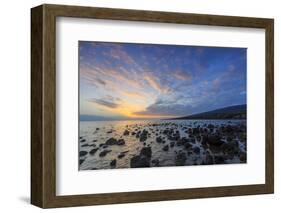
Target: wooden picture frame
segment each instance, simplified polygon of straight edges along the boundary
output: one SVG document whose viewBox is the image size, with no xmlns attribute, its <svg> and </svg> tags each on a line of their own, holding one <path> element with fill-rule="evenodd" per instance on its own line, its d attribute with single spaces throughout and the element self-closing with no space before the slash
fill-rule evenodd
<svg viewBox="0 0 281 213">
<path fill-rule="evenodd" d="M 45 208 L 77 206 L 124 203 L 172 200 L 198 198 L 261 194 L 273 193 L 274 189 L 274 72 L 274 19 L 239 17 L 211 15 L 206 15 L 164 12 L 101 8 L 55 5 L 49 5 L 45 4 L 31 9 L 31 120 L 31 203 L 39 207 Z M 56 17 L 88 18 L 118 20 L 169 23 L 202 25 L 256 28 L 265 29 L 266 39 L 266 111 L 266 151 L 265 184 L 200 188 L 151 191 L 93 194 L 61 196 L 56 196 L 56 66 Z"/>
</svg>

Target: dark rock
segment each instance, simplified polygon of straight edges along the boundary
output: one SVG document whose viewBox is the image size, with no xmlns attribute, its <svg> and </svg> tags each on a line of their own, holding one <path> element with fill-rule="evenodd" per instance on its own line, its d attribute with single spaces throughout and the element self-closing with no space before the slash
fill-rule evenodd
<svg viewBox="0 0 281 213">
<path fill-rule="evenodd" d="M 95 149 L 93 149 L 89 152 L 92 156 L 93 155 L 97 152 L 98 148 L 93 148 Z"/>
<path fill-rule="evenodd" d="M 213 129 L 215 126 L 212 124 L 208 124 L 208 126 L 206 126 L 210 129 Z"/>
<path fill-rule="evenodd" d="M 139 140 L 140 138 L 140 142 L 143 142 L 147 140 L 148 131 L 144 129 L 140 135 Z"/>
<path fill-rule="evenodd" d="M 111 161 L 110 164 L 111 167 L 116 167 L 116 163 L 117 163 L 116 159 L 115 159 Z"/>
<path fill-rule="evenodd" d="M 136 134 L 136 138 L 139 138 L 141 133 L 140 129 Z"/>
<path fill-rule="evenodd" d="M 240 151 L 238 141 L 229 141 L 231 142 L 224 143 L 221 147 L 222 151 L 227 154 L 230 155 L 234 155 L 239 153 Z"/>
<path fill-rule="evenodd" d="M 215 156 L 214 159 L 214 163 L 217 164 L 224 164 L 225 162 L 224 157 L 222 156 Z"/>
<path fill-rule="evenodd" d="M 112 151 L 113 150 L 102 150 L 104 151 L 100 152 L 99 156 L 102 157 L 106 156 L 106 155 Z"/>
<path fill-rule="evenodd" d="M 80 142 L 86 142 L 86 139 L 81 139 Z"/>
<path fill-rule="evenodd" d="M 86 159 L 79 159 L 79 165 L 81 165 L 85 160 Z"/>
<path fill-rule="evenodd" d="M 125 130 L 123 134 L 125 137 L 125 135 L 129 135 L 131 133 L 127 130 Z"/>
<path fill-rule="evenodd" d="M 233 139 L 233 137 L 228 136 L 226 139 L 227 142 L 231 142 Z"/>
<path fill-rule="evenodd" d="M 176 133 L 169 134 L 168 133 L 167 138 L 172 141 L 176 141 L 180 140 L 180 135 L 179 131 L 174 132 Z"/>
<path fill-rule="evenodd" d="M 130 167 L 133 168 L 137 168 L 150 167 L 150 159 L 142 155 L 136 155 L 138 156 L 133 156 L 135 157 L 131 158 L 130 163 Z"/>
<path fill-rule="evenodd" d="M 125 153 L 120 153 L 118 156 L 119 159 L 123 158 L 125 155 Z"/>
<path fill-rule="evenodd" d="M 234 129 L 231 125 L 227 125 L 225 129 L 225 130 L 227 133 L 231 133 L 235 130 Z"/>
<path fill-rule="evenodd" d="M 105 144 L 108 145 L 124 145 L 125 144 L 125 140 L 123 139 L 118 139 L 118 140 L 114 138 L 111 138 L 107 140 Z"/>
<path fill-rule="evenodd" d="M 162 139 L 160 135 L 159 137 L 156 137 L 156 142 L 158 143 L 162 143 Z"/>
<path fill-rule="evenodd" d="M 192 146 L 190 143 L 186 142 L 185 144 L 184 142 L 184 146 L 187 151 L 189 149 L 193 147 Z"/>
<path fill-rule="evenodd" d="M 141 150 L 140 155 L 142 155 L 148 158 L 151 158 L 152 154 L 152 152 L 151 147 L 143 147 Z"/>
<path fill-rule="evenodd" d="M 200 154 L 200 148 L 198 147 L 194 147 L 193 150 L 194 153 L 196 154 Z"/>
<path fill-rule="evenodd" d="M 189 142 L 189 140 L 185 137 L 183 137 L 179 139 L 176 143 L 177 146 L 181 146 L 184 145 L 184 144 Z"/>
<path fill-rule="evenodd" d="M 214 164 L 214 160 L 212 155 L 208 154 L 206 154 L 206 156 L 204 164 L 206 165 L 210 165 Z"/>
<path fill-rule="evenodd" d="M 176 155 L 175 164 L 177 166 L 181 166 L 185 165 L 185 162 L 187 158 L 185 153 L 183 152 L 181 152 Z"/>
<path fill-rule="evenodd" d="M 168 151 L 169 149 L 169 145 L 165 145 L 162 150 L 164 151 Z"/>
<path fill-rule="evenodd" d="M 106 142 L 105 144 L 108 145 L 114 145 L 118 143 L 117 140 L 118 139 L 113 138 L 109 138 Z"/>
<path fill-rule="evenodd" d="M 150 162 L 154 165 L 152 166 L 157 166 L 155 167 L 159 166 L 160 163 L 158 159 L 155 159 Z"/>
<path fill-rule="evenodd" d="M 88 152 L 86 151 L 80 151 L 79 154 L 80 157 L 86 156 Z"/>
<path fill-rule="evenodd" d="M 175 143 L 176 142 L 170 142 L 170 146 L 171 148 L 174 147 Z"/>
<path fill-rule="evenodd" d="M 117 145 L 125 145 L 125 140 L 123 139 L 119 139 Z"/>
<path fill-rule="evenodd" d="M 85 144 L 81 145 L 81 147 L 88 147 L 90 145 L 88 144 Z"/>
<path fill-rule="evenodd" d="M 187 139 L 188 141 L 189 142 L 194 144 L 195 142 L 195 138 L 193 137 L 191 137 Z"/>
<path fill-rule="evenodd" d="M 220 136 L 218 135 L 207 135 L 203 136 L 202 142 L 203 146 L 205 144 L 209 144 L 211 146 L 221 146 L 224 142 L 222 141 Z"/>
<path fill-rule="evenodd" d="M 192 133 L 196 135 L 199 134 L 200 134 L 200 129 L 201 128 L 197 127 L 192 129 Z"/>
<path fill-rule="evenodd" d="M 135 156 L 132 159 L 131 157 L 130 164 L 131 168 L 137 168 L 146 167 L 150 167 L 150 162 L 152 154 L 151 147 L 143 147 L 141 150 L 139 155 Z"/>
<path fill-rule="evenodd" d="M 100 130 L 98 129 L 100 128 L 96 128 L 96 131 Z"/>
<path fill-rule="evenodd" d="M 246 163 L 246 158 L 247 160 L 246 153 L 245 152 L 241 152 L 239 157 L 240 159 L 241 164 L 242 163 Z"/>
</svg>

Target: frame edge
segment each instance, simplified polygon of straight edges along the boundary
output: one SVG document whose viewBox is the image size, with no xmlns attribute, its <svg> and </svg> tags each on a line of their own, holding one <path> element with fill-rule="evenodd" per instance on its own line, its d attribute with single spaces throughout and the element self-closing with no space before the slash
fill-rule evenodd
<svg viewBox="0 0 281 213">
<path fill-rule="evenodd" d="M 273 19 L 257 18 L 250 18 L 252 22 L 247 20 L 247 17 L 220 16 L 214 15 L 177 13 L 156 11 L 133 10 L 106 8 L 100 8 L 43 4 L 37 7 L 31 9 L 31 109 L 32 113 L 31 122 L 31 203 L 36 206 L 43 208 L 49 208 L 73 206 L 77 206 L 141 202 L 145 202 L 199 198 L 259 194 L 268 194 L 274 192 L 274 174 L 273 135 L 274 131 L 273 110 L 274 103 L 273 96 L 274 89 L 273 57 L 274 50 L 273 43 L 274 38 L 273 27 Z M 55 191 L 55 140 L 53 141 L 55 134 L 55 127 L 50 128 L 55 122 L 55 30 L 55 23 L 54 21 L 56 16 L 78 17 L 89 17 L 100 19 L 106 19 L 136 21 L 144 11 L 144 17 L 141 21 L 148 21 L 163 22 L 184 24 L 186 22 L 193 24 L 207 25 L 226 26 L 232 19 L 233 23 L 228 26 L 237 26 L 246 27 L 249 23 L 249 27 L 266 29 L 266 76 L 266 91 L 268 104 L 266 106 L 266 112 L 269 114 L 266 120 L 266 183 L 263 185 L 249 186 L 240 191 L 235 187 L 220 187 L 200 189 L 182 189 L 176 194 L 169 190 L 170 197 L 159 191 L 150 191 L 126 193 L 111 193 L 112 197 L 109 199 L 108 194 L 56 196 Z M 174 23 L 178 18 L 184 16 L 184 14 L 191 16 L 191 20 L 187 21 L 187 17 Z M 170 18 L 163 19 L 167 14 L 172 20 L 166 21 Z M 46 28 L 48 30 L 47 34 L 43 33 Z M 107 16 L 107 12 L 114 12 Z M 127 14 L 136 16 L 127 17 Z M 90 8 L 89 13 L 85 12 Z M 125 14 L 120 14 L 122 10 Z M 241 17 L 242 22 L 239 21 Z"/>
<path fill-rule="evenodd" d="M 42 84 L 43 60 L 43 6 L 39 6 L 31 9 L 31 204 L 39 207 L 43 207 L 44 199 L 43 174 L 42 160 L 43 156 L 43 152 L 42 127 L 42 115 L 43 111 L 42 104 L 42 93 L 43 89 Z"/>
</svg>

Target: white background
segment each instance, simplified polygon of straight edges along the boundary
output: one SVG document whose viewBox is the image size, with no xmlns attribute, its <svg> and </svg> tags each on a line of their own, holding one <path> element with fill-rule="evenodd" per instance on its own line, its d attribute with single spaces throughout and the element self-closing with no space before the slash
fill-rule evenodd
<svg viewBox="0 0 281 213">
<path fill-rule="evenodd" d="M 1 150 L 0 156 L 1 160 L 0 191 L 0 208 L 1 212 L 8 212 L 16 210 L 23 212 L 37 212 L 43 211 L 28 204 L 29 200 L 30 178 L 30 128 L 30 15 L 29 11 L 30 7 L 38 5 L 44 2 L 35 0 L 29 1 L 10 1 L 1 2 L 0 14 L 1 30 L 0 48 L 1 54 L 1 108 L 0 112 L 1 124 Z M 127 0 L 112 1 L 107 0 L 91 1 L 48 1 L 48 3 L 57 3 L 96 6 L 100 6 L 130 8 L 152 10 L 161 10 L 181 12 L 206 13 L 229 15 L 268 17 L 275 18 L 275 106 L 275 171 L 275 195 L 268 195 L 248 196 L 225 198 L 201 199 L 192 200 L 116 205 L 106 206 L 53 209 L 48 212 L 62 212 L 66 211 L 73 212 L 91 212 L 95 211 L 112 212 L 155 211 L 170 212 L 176 211 L 217 212 L 251 212 L 260 210 L 262 211 L 277 212 L 280 207 L 281 192 L 280 177 L 281 147 L 279 143 L 281 140 L 281 115 L 280 110 L 281 98 L 280 94 L 281 88 L 280 63 L 277 59 L 281 57 L 280 46 L 280 39 L 281 21 L 280 6 L 276 0 L 258 1 L 252 1 L 238 0 L 234 1 L 224 0 L 169 0 L 165 1 L 161 0 L 143 0 L 139 1 Z"/>
<path fill-rule="evenodd" d="M 56 65 L 57 87 L 57 132 L 57 195 L 66 195 L 99 193 L 152 190 L 220 186 L 255 184 L 265 184 L 265 140 L 265 73 L 265 31 L 260 29 L 201 26 L 151 23 L 119 21 L 60 18 L 57 21 L 57 61 Z M 163 168 L 86 171 L 78 172 L 78 148 L 77 144 L 78 132 L 78 107 L 77 103 L 78 97 L 78 40 L 91 41 L 104 41 L 150 43 L 212 46 L 239 47 L 247 48 L 247 148 L 247 164 L 236 164 L 209 166 L 169 167 Z"/>
</svg>

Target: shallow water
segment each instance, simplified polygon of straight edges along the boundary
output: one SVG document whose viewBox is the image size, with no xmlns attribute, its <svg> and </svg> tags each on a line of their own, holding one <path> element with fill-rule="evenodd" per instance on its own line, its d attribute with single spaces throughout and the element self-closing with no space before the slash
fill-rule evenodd
<svg viewBox="0 0 281 213">
<path fill-rule="evenodd" d="M 214 134 L 220 127 L 228 125 L 233 126 L 246 126 L 246 120 L 137 120 L 133 121 L 102 121 L 80 122 L 80 134 L 79 151 L 87 151 L 86 155 L 80 157 L 80 170 L 102 169 L 123 168 L 130 168 L 130 162 L 131 158 L 139 154 L 141 149 L 150 145 L 152 152 L 151 162 L 157 160 L 157 166 L 175 166 L 175 158 L 178 153 L 184 151 L 187 156 L 184 165 L 202 165 L 206 156 L 206 150 L 214 155 L 220 155 L 220 153 L 214 153 L 210 150 L 202 147 L 201 141 L 196 138 L 195 143 L 192 144 L 192 148 L 199 147 L 200 153 L 195 153 L 191 151 L 187 151 L 181 146 L 169 147 L 168 151 L 163 151 L 163 147 L 170 144 L 171 142 L 163 132 L 164 129 L 169 128 L 179 131 L 181 139 L 183 137 L 189 138 L 190 134 L 186 130 L 190 128 L 194 128 L 199 126 L 207 129 L 207 125 L 211 124 L 216 127 L 212 130 Z M 125 145 L 114 145 L 108 146 L 102 145 L 110 138 L 120 139 L 121 138 L 125 140 Z M 132 135 L 133 132 L 142 131 L 145 129 L 148 131 L 148 139 L 144 142 L 140 142 L 140 139 L 135 136 L 137 135 Z M 238 142 L 241 152 L 246 153 L 246 140 L 235 136 L 235 140 Z M 230 159 L 226 159 L 223 163 L 241 163 L 239 156 L 235 156 Z M 165 139 L 165 143 L 156 143 L 156 137 L 160 135 Z M 112 150 L 103 157 L 98 155 L 104 150 Z M 118 155 L 124 151 L 124 158 L 118 158 Z M 113 166 L 109 164 L 116 158 L 116 165 Z M 93 149 L 97 149 L 97 151 L 93 154 L 88 153 Z M 129 132 L 128 136 L 123 134 L 126 128 Z M 222 138 L 226 143 L 226 138 L 222 137 Z M 246 128 L 244 133 L 246 134 Z"/>
</svg>

